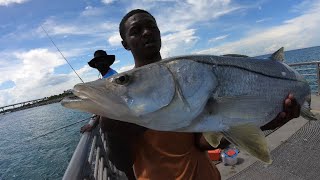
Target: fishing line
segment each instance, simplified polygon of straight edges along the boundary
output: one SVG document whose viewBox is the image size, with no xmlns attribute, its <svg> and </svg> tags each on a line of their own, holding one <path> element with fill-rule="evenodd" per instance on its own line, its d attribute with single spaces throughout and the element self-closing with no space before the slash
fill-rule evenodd
<svg viewBox="0 0 320 180">
<path fill-rule="evenodd" d="M 74 125 L 79 123 L 90 119 L 91 118 L 93 118 L 91 117 L 93 116 L 89 117 L 78 121 L 65 126 L 59 128 L 44 134 L 38 136 L 30 139 L 28 140 L 25 141 L 29 141 L 34 140 L 47 135 L 55 132 L 60 130 Z"/>
<path fill-rule="evenodd" d="M 68 61 L 57 46 L 56 45 L 45 29 L 44 29 L 42 25 L 40 25 L 43 30 L 46 34 L 49 39 L 50 39 L 53 44 L 57 49 L 60 53 L 61 55 L 64 59 L 69 65 L 75 73 L 83 83 L 84 83 L 84 82 L 75 70 Z"/>
</svg>

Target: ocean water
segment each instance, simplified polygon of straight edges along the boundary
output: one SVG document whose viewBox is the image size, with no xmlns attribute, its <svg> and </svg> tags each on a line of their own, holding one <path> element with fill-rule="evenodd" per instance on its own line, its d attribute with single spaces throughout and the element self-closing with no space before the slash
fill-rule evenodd
<svg viewBox="0 0 320 180">
<path fill-rule="evenodd" d="M 64 108 L 58 103 L 37 107 L 7 114 L 5 115 L 0 115 L 0 180 L 9 180 L 13 179 L 24 180 L 61 179 L 81 136 L 79 132 L 80 127 L 88 122 L 85 121 L 41 137 L 38 137 L 59 128 L 86 118 L 90 117 L 90 114 Z M 320 60 L 320 47 L 312 47 L 298 50 L 286 51 L 285 54 L 287 63 L 314 61 Z M 262 58 L 268 57 L 270 55 L 263 55 Z"/>
<path fill-rule="evenodd" d="M 90 114 L 76 111 L 64 108 L 58 103 L 53 104 L 37 107 L 2 115 L 0 115 L 0 180 L 6 180 L 13 179 L 26 180 L 61 179 L 81 136 L 79 132 L 81 126 L 89 121 L 84 121 L 75 125 L 57 131 L 42 137 L 38 137 L 59 128 L 86 118 L 90 117 Z"/>
<path fill-rule="evenodd" d="M 285 51 L 285 63 L 290 64 L 294 63 L 318 61 L 320 61 L 320 46 L 315 46 L 317 47 L 312 47 L 301 49 L 293 50 L 289 51 Z M 315 68 L 317 66 L 313 65 L 305 65 L 303 66 L 293 66 L 293 68 L 297 70 L 300 74 L 305 75 L 305 80 L 306 79 L 309 83 L 312 91 L 312 93 L 316 93 L 318 90 L 317 76 L 313 75 L 311 77 L 310 74 L 317 74 L 318 73 Z M 266 58 L 270 57 L 270 54 L 266 55 L 256 56 L 259 58 Z M 307 75 L 305 74 L 309 74 L 310 75 Z"/>
<path fill-rule="evenodd" d="M 315 46 L 317 47 L 312 47 L 300 49 L 288 51 L 285 50 L 285 62 L 289 64 L 293 63 L 302 62 L 320 61 L 320 46 Z M 266 58 L 270 56 L 270 54 L 265 55 L 258 56 L 256 57 Z"/>
</svg>

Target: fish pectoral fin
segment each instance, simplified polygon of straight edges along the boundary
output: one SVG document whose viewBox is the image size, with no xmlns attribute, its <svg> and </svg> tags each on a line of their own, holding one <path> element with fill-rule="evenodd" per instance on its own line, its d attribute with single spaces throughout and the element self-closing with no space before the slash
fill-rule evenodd
<svg viewBox="0 0 320 180">
<path fill-rule="evenodd" d="M 207 142 L 213 147 L 217 148 L 220 143 L 221 140 L 223 136 L 223 134 L 215 132 L 206 132 L 202 133 Z"/>
<path fill-rule="evenodd" d="M 267 144 L 265 137 L 263 133 L 259 128 L 252 124 L 242 124 L 244 125 L 239 125 L 230 127 L 227 131 L 223 131 L 222 133 L 225 137 L 228 140 L 240 148 L 246 151 L 251 155 L 264 162 L 268 164 L 271 164 L 272 162 Z"/>
</svg>

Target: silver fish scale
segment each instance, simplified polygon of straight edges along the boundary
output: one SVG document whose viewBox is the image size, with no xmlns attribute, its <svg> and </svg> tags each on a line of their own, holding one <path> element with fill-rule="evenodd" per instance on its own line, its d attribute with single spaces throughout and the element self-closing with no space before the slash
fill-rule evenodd
<svg viewBox="0 0 320 180">
<path fill-rule="evenodd" d="M 305 99 L 305 96 L 308 95 L 310 90 L 304 82 L 301 82 L 274 78 L 234 67 L 218 66 L 213 68 L 213 72 L 216 76 L 218 81 L 218 85 L 216 90 L 212 96 L 203 113 L 193 120 L 189 126 L 178 130 L 182 132 L 218 132 L 227 129 L 230 125 L 234 125 L 246 123 L 252 123 L 258 126 L 264 125 L 276 117 L 278 113 L 282 111 L 283 105 L 283 101 L 290 90 L 301 105 Z"/>
<path fill-rule="evenodd" d="M 163 60 L 164 62 L 166 61 L 170 61 L 181 60 L 181 59 L 197 61 L 198 62 L 208 64 L 215 66 L 230 66 L 245 69 L 254 72 L 272 77 L 273 77 L 290 80 L 297 80 L 297 74 L 291 69 L 286 68 L 281 62 L 273 60 L 267 59 L 242 58 L 232 57 L 226 57 L 207 55 L 194 55 L 190 56 L 182 56 L 174 57 Z M 273 68 L 268 68 L 268 67 L 272 67 Z"/>
<path fill-rule="evenodd" d="M 216 98 L 234 98 L 234 106 L 243 105 L 244 104 L 238 104 L 237 99 L 247 98 L 250 97 L 258 102 L 260 102 L 258 106 L 250 106 L 250 104 L 245 104 L 249 107 L 238 107 L 239 111 L 249 111 L 245 108 L 253 108 L 252 111 L 257 111 L 257 113 L 261 114 L 261 118 L 258 124 L 262 125 L 273 119 L 278 113 L 282 111 L 283 101 L 288 94 L 288 92 L 294 90 L 293 94 L 300 104 L 303 104 L 305 97 L 309 93 L 304 82 L 292 81 L 277 78 L 273 78 L 258 73 L 254 73 L 246 70 L 233 67 L 219 66 L 212 69 L 217 78 L 218 82 L 218 86 L 213 97 Z M 268 109 L 273 111 L 261 113 Z"/>
</svg>

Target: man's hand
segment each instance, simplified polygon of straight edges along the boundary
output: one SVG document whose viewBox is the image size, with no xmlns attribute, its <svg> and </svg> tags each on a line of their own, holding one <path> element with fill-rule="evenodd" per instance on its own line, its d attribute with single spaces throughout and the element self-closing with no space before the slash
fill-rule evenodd
<svg viewBox="0 0 320 180">
<path fill-rule="evenodd" d="M 80 130 L 80 133 L 89 132 L 93 130 L 95 128 L 91 125 L 89 124 L 85 124 L 87 125 L 82 126 Z"/>
<path fill-rule="evenodd" d="M 284 101 L 284 107 L 282 112 L 280 112 L 276 118 L 267 124 L 261 127 L 262 130 L 272 130 L 283 125 L 292 119 L 300 116 L 300 109 L 301 107 L 296 100 L 293 95 L 294 94 L 289 94 L 285 100 Z"/>
</svg>

